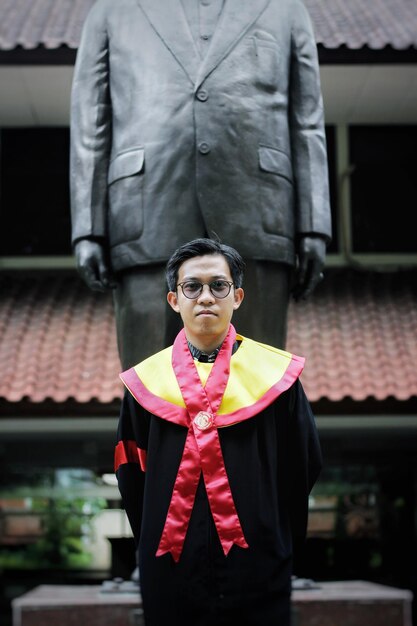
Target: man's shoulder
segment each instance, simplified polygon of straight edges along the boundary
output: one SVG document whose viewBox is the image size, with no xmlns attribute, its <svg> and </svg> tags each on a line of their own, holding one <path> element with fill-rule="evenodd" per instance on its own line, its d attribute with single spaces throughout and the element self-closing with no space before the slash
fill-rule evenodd
<svg viewBox="0 0 417 626">
<path fill-rule="evenodd" d="M 172 346 L 170 346 L 148 357 L 130 368 L 128 369 L 134 369 L 138 373 L 141 371 L 164 367 L 171 366 L 172 352 Z"/>
<path fill-rule="evenodd" d="M 123 371 L 118 375 L 125 385 L 133 394 L 138 399 L 145 389 L 147 389 L 159 396 L 163 397 L 164 393 L 158 393 L 154 390 L 164 388 L 168 382 L 170 387 L 175 386 L 173 383 L 174 375 L 171 363 L 172 357 L 172 345 L 150 356 L 142 361 Z"/>
<path fill-rule="evenodd" d="M 245 348 L 245 351 L 247 351 L 257 355 L 260 359 L 264 358 L 268 360 L 273 359 L 290 361 L 293 360 L 297 360 L 304 363 L 305 358 L 303 357 L 265 343 L 259 342 L 248 337 L 238 334 L 237 338 Z"/>
<path fill-rule="evenodd" d="M 281 349 L 238 335 L 237 337 L 240 342 L 240 347 L 231 363 L 231 369 L 240 379 L 246 388 L 250 389 L 252 393 L 262 395 L 272 388 L 278 388 L 282 391 L 290 386 L 301 374 L 304 368 L 305 358 Z"/>
</svg>

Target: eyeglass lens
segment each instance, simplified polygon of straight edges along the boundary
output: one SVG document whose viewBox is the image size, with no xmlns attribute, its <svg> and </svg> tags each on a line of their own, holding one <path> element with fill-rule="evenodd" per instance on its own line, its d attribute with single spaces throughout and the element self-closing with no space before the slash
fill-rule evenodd
<svg viewBox="0 0 417 626">
<path fill-rule="evenodd" d="M 213 295 L 218 298 L 225 298 L 230 292 L 232 284 L 227 281 L 221 280 L 217 280 L 208 284 L 210 290 Z M 192 299 L 197 297 L 201 294 L 204 285 L 202 283 L 195 281 L 188 281 L 190 282 L 185 282 L 180 285 L 185 296 Z"/>
</svg>

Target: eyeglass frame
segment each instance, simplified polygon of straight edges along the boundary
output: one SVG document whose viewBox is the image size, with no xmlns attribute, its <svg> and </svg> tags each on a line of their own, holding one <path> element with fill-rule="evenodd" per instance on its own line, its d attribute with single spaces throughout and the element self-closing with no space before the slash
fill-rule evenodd
<svg viewBox="0 0 417 626">
<path fill-rule="evenodd" d="M 235 286 L 235 283 L 224 279 L 216 279 L 208 283 L 202 283 L 201 281 L 193 280 L 184 281 L 181 283 L 177 283 L 176 287 L 177 291 L 180 286 L 183 294 L 187 299 L 194 300 L 200 297 L 203 291 L 204 286 L 207 285 L 212 296 L 218 299 L 225 299 L 230 293 L 233 286 Z M 220 282 L 220 281 L 228 284 L 229 290 L 227 294 L 223 296 L 219 296 L 215 294 L 212 290 L 211 285 L 216 282 Z M 188 283 L 198 283 L 201 287 L 199 291 L 196 296 L 192 297 L 188 296 L 184 293 L 183 285 Z"/>
</svg>

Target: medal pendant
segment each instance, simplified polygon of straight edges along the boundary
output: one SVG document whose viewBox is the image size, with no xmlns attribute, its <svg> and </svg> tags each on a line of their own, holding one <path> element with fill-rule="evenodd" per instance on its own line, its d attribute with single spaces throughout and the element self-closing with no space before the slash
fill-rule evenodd
<svg viewBox="0 0 417 626">
<path fill-rule="evenodd" d="M 206 430 L 212 426 L 213 422 L 213 416 L 211 413 L 204 411 L 200 411 L 195 417 L 193 421 L 194 421 L 195 426 L 200 430 Z"/>
</svg>

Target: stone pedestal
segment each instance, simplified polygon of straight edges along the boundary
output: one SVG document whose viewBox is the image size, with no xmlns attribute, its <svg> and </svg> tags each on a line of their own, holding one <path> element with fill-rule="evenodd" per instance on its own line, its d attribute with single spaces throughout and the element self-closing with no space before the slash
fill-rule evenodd
<svg viewBox="0 0 417 626">
<path fill-rule="evenodd" d="M 294 622 L 293 626 L 412 626 L 412 602 L 413 596 L 410 591 L 363 581 L 318 582 L 317 588 L 309 590 L 298 590 L 293 593 Z"/>
<path fill-rule="evenodd" d="M 13 626 L 123 626 L 145 626 L 142 616 L 141 601 L 139 593 L 115 591 L 113 592 L 103 591 L 103 587 L 90 585 L 42 585 L 12 601 L 13 619 Z"/>
<path fill-rule="evenodd" d="M 411 610 L 412 594 L 408 591 L 363 581 L 320 582 L 315 589 L 295 590 L 293 594 L 293 626 L 412 626 Z M 13 601 L 13 626 L 49 626 L 54 623 L 63 626 L 79 626 L 85 624 L 89 626 L 140 626 L 144 624 L 141 609 L 141 600 L 139 594 L 133 592 L 105 591 L 99 586 L 84 586 L 42 585 Z"/>
</svg>

